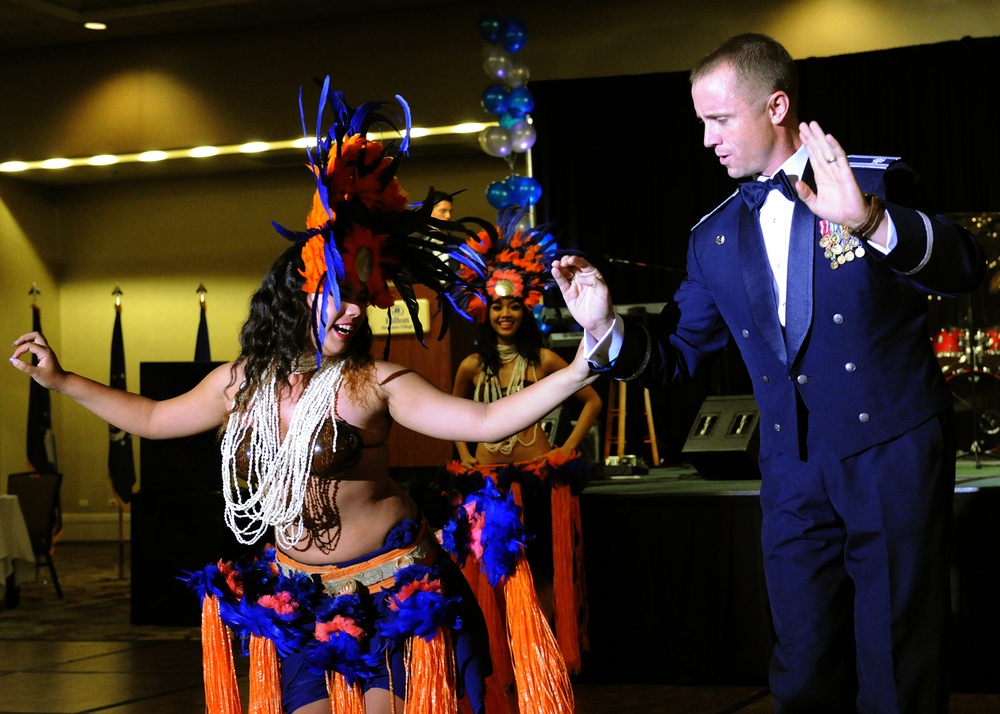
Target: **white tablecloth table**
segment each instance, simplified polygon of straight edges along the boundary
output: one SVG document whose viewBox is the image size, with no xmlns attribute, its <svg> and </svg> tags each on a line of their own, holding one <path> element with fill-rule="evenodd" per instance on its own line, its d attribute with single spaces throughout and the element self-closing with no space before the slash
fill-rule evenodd
<svg viewBox="0 0 1000 714">
<path fill-rule="evenodd" d="M 0 577 L 0 597 L 4 596 L 8 585 L 16 587 L 23 583 L 34 579 L 36 575 L 36 560 L 22 513 L 16 495 L 0 494 Z"/>
</svg>

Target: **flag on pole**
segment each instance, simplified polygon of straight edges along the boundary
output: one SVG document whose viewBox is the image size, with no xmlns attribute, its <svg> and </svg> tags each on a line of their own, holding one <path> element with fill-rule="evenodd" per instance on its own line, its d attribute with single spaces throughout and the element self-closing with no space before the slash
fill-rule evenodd
<svg viewBox="0 0 1000 714">
<path fill-rule="evenodd" d="M 109 424 L 109 445 L 108 466 L 113 490 L 122 503 L 130 503 L 133 487 L 136 482 L 136 478 L 131 434 Z M 110 387 L 127 390 L 125 360 L 121 318 L 120 289 L 117 285 L 113 293 L 116 298 L 116 313 L 111 347 L 110 370 Z"/>
<path fill-rule="evenodd" d="M 29 378 L 29 392 L 26 447 L 28 463 L 33 470 L 40 473 L 51 473 L 58 472 L 58 468 L 55 449 L 55 440 L 51 420 L 51 406 L 50 391 Z M 32 329 L 41 333 L 41 324 L 40 307 L 32 303 Z M 37 295 L 39 291 L 34 284 L 30 294 Z M 37 366 L 38 359 L 33 354 L 32 363 Z"/>
<path fill-rule="evenodd" d="M 200 296 L 200 320 L 197 334 L 194 361 L 211 361 L 211 354 L 206 313 L 206 304 L 205 295 L 208 291 L 203 284 L 200 284 L 197 290 Z"/>
</svg>

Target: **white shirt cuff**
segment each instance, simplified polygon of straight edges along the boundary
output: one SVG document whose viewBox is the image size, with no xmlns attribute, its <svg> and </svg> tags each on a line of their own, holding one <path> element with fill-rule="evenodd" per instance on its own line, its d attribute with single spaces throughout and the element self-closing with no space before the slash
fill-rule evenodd
<svg viewBox="0 0 1000 714">
<path fill-rule="evenodd" d="M 884 247 L 877 243 L 870 241 L 866 241 L 870 247 L 877 250 L 885 256 L 894 249 L 898 242 L 898 235 L 891 217 L 887 210 L 885 216 L 888 223 L 887 246 Z"/>
<path fill-rule="evenodd" d="M 608 330 L 599 340 L 595 340 L 588 332 L 584 332 L 584 346 L 586 359 L 594 366 L 600 368 L 606 366 L 616 358 L 620 352 L 623 339 L 623 325 L 620 316 L 616 313 L 612 325 Z"/>
</svg>

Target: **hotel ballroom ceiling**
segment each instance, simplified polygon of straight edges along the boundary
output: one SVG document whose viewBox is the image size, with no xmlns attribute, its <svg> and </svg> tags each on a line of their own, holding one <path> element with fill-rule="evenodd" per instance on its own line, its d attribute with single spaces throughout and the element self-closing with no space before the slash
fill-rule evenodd
<svg viewBox="0 0 1000 714">
<path fill-rule="evenodd" d="M 233 30 L 298 25 L 321 19 L 377 17 L 399 10 L 423 8 L 430 12 L 443 12 L 456 5 L 456 0 L 233 0 L 0 0 L 0 55 L 16 53 L 91 46 L 95 43 L 157 38 L 183 37 L 202 33 L 213 34 Z M 94 170 L 90 167 L 77 167 L 54 171 L 39 170 L 4 174 L 12 178 L 49 185 L 80 184 L 180 174 L 300 166 L 302 158 L 301 149 L 286 149 L 262 154 L 218 156 L 207 162 L 171 161 L 119 164 L 110 169 Z M 480 155 L 476 134 L 429 137 L 421 140 L 421 156 Z M 108 29 L 99 31 L 85 29 L 83 24 L 90 21 L 106 23 Z"/>
<path fill-rule="evenodd" d="M 401 8 L 446 5 L 454 0 L 260 0 L 0 0 L 0 53 L 22 48 L 53 47 L 126 38 L 161 36 L 289 23 L 307 20 L 367 14 L 374 15 Z M 104 22 L 109 28 L 104 31 L 87 30 L 82 26 L 89 21 Z"/>
</svg>

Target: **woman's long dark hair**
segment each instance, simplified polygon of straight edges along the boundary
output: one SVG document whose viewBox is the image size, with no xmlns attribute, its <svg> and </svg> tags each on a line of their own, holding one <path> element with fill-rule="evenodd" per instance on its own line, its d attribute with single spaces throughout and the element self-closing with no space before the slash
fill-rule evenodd
<svg viewBox="0 0 1000 714">
<path fill-rule="evenodd" d="M 523 306 L 523 315 L 521 323 L 515 337 L 515 345 L 518 353 L 525 357 L 530 364 L 540 364 L 540 352 L 543 345 L 543 337 L 532 312 L 521 300 L 516 300 Z M 480 332 L 477 342 L 477 350 L 484 373 L 489 376 L 499 374 L 500 364 L 497 335 L 487 312 L 487 318 L 480 326 Z"/>
<path fill-rule="evenodd" d="M 251 297 L 248 316 L 241 329 L 240 338 L 241 351 L 237 363 L 242 363 L 244 371 L 244 382 L 237 391 L 234 410 L 241 411 L 247 406 L 252 395 L 268 381 L 273 370 L 278 384 L 285 384 L 294 370 L 296 362 L 304 355 L 314 355 L 316 348 L 311 337 L 312 330 L 307 295 L 302 289 L 305 279 L 301 272 L 305 268 L 301 258 L 302 243 L 296 243 L 281 253 L 265 275 L 260 286 Z M 365 322 L 365 329 L 357 331 L 349 344 L 347 372 L 371 363 L 372 332 Z M 317 296 L 316 305 L 321 303 Z"/>
</svg>

